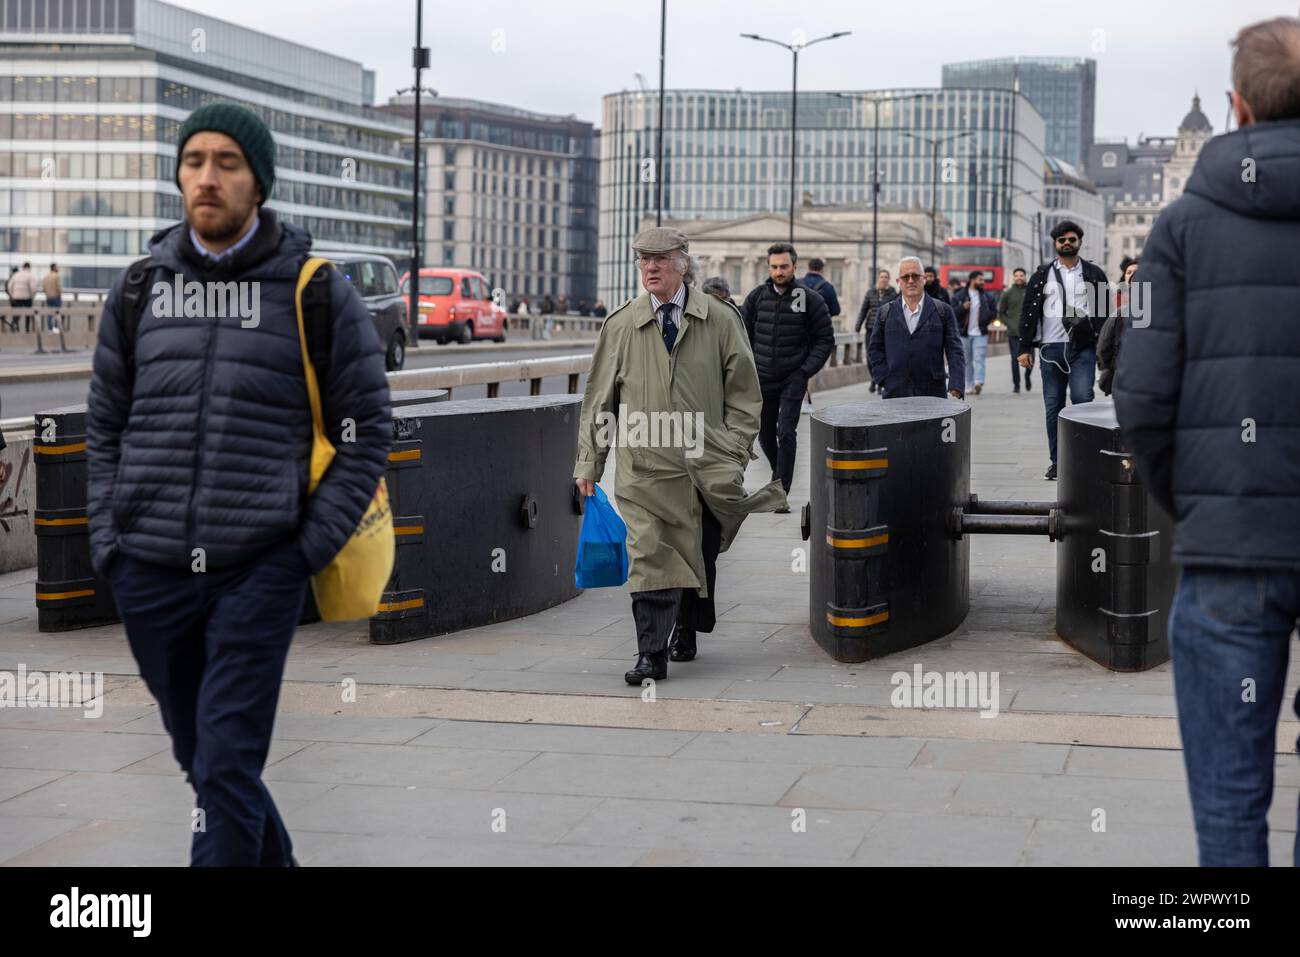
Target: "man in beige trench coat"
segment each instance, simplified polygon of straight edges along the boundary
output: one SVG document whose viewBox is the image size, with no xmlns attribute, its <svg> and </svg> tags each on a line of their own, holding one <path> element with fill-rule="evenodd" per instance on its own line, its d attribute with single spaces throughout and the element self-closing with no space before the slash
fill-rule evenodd
<svg viewBox="0 0 1300 957">
<path fill-rule="evenodd" d="M 690 661 L 696 656 L 696 633 L 713 631 L 716 556 L 731 545 L 746 514 L 783 507 L 787 499 L 778 480 L 751 494 L 745 491 L 744 476 L 759 424 L 762 403 L 757 373 L 746 333 L 733 308 L 684 284 L 688 243 L 684 233 L 661 227 L 642 230 L 632 243 L 645 292 L 610 314 L 600 333 L 584 395 L 574 476 L 583 494 L 593 495 L 611 445 L 618 444 L 615 497 L 628 530 L 629 578 L 639 654 L 636 666 L 624 676 L 629 685 L 666 678 L 670 648 L 673 661 Z"/>
</svg>

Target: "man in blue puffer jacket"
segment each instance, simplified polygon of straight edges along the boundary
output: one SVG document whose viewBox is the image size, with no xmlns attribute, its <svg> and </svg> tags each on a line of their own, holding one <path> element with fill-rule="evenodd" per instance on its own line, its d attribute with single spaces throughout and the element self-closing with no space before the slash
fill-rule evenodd
<svg viewBox="0 0 1300 957">
<path fill-rule="evenodd" d="M 1232 97 L 1239 128 L 1205 144 L 1183 194 L 1160 215 L 1147 242 L 1133 284 L 1151 290 L 1147 307 L 1128 318 L 1113 395 L 1123 436 L 1151 493 L 1177 521 L 1172 558 L 1182 567 L 1169 628 L 1180 730 L 1202 865 L 1259 866 L 1268 863 L 1267 813 L 1273 793 L 1277 724 L 1286 682 L 1289 646 L 1300 612 L 1300 306 L 1300 49 L 1300 18 L 1282 17 L 1244 28 L 1235 41 Z"/>
<path fill-rule="evenodd" d="M 329 269 L 329 354 L 319 356 L 324 424 L 338 454 L 313 495 L 306 496 L 312 428 L 294 300 L 297 277 L 311 247 L 310 235 L 261 208 L 274 184 L 275 146 L 268 129 L 253 112 L 228 102 L 196 109 L 179 131 L 177 182 L 184 199 L 186 221 L 157 233 L 150 242 L 150 275 L 133 337 L 122 277 L 113 286 L 102 317 L 90 388 L 87 431 L 89 522 L 93 565 L 110 579 L 130 645 L 197 796 L 191 858 L 193 865 L 287 866 L 293 863 L 290 839 L 262 779 L 284 665 L 311 575 L 329 564 L 354 531 L 386 467 L 392 425 L 383 353 L 367 309 L 346 280 Z"/>
</svg>

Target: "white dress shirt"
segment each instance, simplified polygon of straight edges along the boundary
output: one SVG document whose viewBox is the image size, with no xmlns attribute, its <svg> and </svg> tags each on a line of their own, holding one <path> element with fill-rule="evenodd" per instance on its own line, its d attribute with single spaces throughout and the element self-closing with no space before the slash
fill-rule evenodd
<svg viewBox="0 0 1300 957">
<path fill-rule="evenodd" d="M 915 333 L 919 320 L 924 308 L 926 296 L 923 294 L 918 301 L 915 311 L 911 310 L 905 299 L 900 299 L 903 311 L 903 315 L 910 335 Z"/>
<path fill-rule="evenodd" d="M 977 336 L 981 335 L 980 325 L 979 321 L 982 304 L 982 297 L 980 292 L 972 287 L 969 291 L 969 300 L 970 304 L 968 328 L 968 335 L 973 336 Z"/>
<path fill-rule="evenodd" d="M 1069 341 L 1063 320 L 1061 288 L 1056 281 L 1055 274 L 1049 269 L 1044 286 L 1043 316 L 1041 342 L 1046 343 L 1063 343 Z M 1087 288 L 1083 279 L 1082 259 L 1078 259 L 1073 268 L 1066 268 L 1057 260 L 1055 264 L 1066 286 L 1066 297 L 1078 312 L 1084 312 L 1087 308 Z"/>
</svg>

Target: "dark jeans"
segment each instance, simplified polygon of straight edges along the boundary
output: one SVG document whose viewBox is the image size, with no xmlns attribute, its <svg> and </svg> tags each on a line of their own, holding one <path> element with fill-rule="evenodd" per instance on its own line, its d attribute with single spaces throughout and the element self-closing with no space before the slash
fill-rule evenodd
<svg viewBox="0 0 1300 957">
<path fill-rule="evenodd" d="M 701 500 L 702 516 L 702 546 L 708 596 L 700 598 L 694 588 L 672 588 L 632 593 L 634 622 L 637 635 L 639 653 L 661 653 L 666 651 L 675 623 L 702 633 L 711 633 L 716 622 L 715 592 L 716 574 L 716 562 L 721 540 L 721 527 L 716 518 Z"/>
<path fill-rule="evenodd" d="M 764 391 L 759 434 L 759 443 L 773 471 L 773 478 L 780 480 L 785 491 L 789 492 L 793 479 L 797 442 L 797 433 L 807 381 L 802 374 L 794 374 L 774 389 Z"/>
<path fill-rule="evenodd" d="M 1019 336 L 1008 336 L 1008 343 L 1010 354 L 1013 389 L 1019 391 L 1021 384 L 1021 374 L 1022 370 L 1018 362 L 1021 345 L 1021 340 Z M 1032 368 L 1023 370 L 1026 390 L 1032 388 L 1031 376 Z"/>
<path fill-rule="evenodd" d="M 1096 372 L 1096 355 L 1094 346 L 1077 352 L 1067 351 L 1066 343 L 1050 343 L 1040 347 L 1041 377 L 1050 458 L 1052 465 L 1057 463 L 1058 414 L 1065 407 L 1067 386 L 1071 405 L 1093 401 Z"/>
<path fill-rule="evenodd" d="M 115 598 L 144 681 L 158 701 L 164 725 L 171 736 L 174 754 L 196 792 L 196 808 L 203 810 L 202 829 L 195 825 L 191 851 L 192 866 L 289 866 L 291 851 L 290 837 L 261 776 L 269 748 L 285 660 L 309 584 L 307 565 L 295 543 L 289 541 L 242 568 L 199 573 L 153 565 L 119 554 L 109 568 Z"/>
<path fill-rule="evenodd" d="M 1300 573 L 1210 568 L 1183 568 L 1169 625 L 1179 725 L 1202 866 L 1267 866 L 1268 858 L 1266 817 L 1273 794 L 1276 734 L 1287 671 L 1290 637 L 1300 618 Z M 1300 836 L 1293 850 L 1293 863 L 1300 867 Z M 1300 694 L 1294 705 L 1300 715 Z"/>
</svg>

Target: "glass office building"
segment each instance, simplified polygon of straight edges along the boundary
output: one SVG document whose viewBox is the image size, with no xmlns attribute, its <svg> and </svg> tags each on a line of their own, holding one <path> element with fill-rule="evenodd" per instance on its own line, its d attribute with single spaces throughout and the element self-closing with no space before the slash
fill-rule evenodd
<svg viewBox="0 0 1300 957">
<path fill-rule="evenodd" d="M 873 98 L 879 99 L 880 205 L 930 211 L 932 201 L 953 225 L 954 234 L 1001 237 L 1030 249 L 1033 242 L 1034 214 L 1042 208 L 1044 120 L 1024 96 L 997 89 L 950 90 L 930 88 L 847 93 L 849 100 L 830 92 L 800 92 L 797 113 L 797 191 L 800 201 L 818 205 L 870 203 L 874 113 Z M 676 89 L 665 93 L 663 188 L 664 218 L 727 220 L 764 212 L 789 212 L 791 168 L 790 93 Z M 656 214 L 657 93 L 623 92 L 603 97 L 601 130 L 599 295 L 612 307 L 639 291 L 629 243 L 646 218 Z"/>
<path fill-rule="evenodd" d="M 596 298 L 596 262 L 598 158 L 593 126 L 574 117 L 537 113 L 504 105 L 435 96 L 421 99 L 422 180 L 426 187 L 423 265 L 468 267 L 482 272 L 494 288 L 501 288 L 512 303 L 521 297 L 567 296 L 572 307 Z M 413 122 L 413 96 L 394 97 L 383 110 Z"/>
<path fill-rule="evenodd" d="M 283 219 L 307 227 L 319 247 L 375 252 L 409 260 L 411 162 L 400 153 L 405 124 L 368 106 L 366 89 L 373 90 L 373 76 L 358 63 L 152 0 L 3 0 L 0 4 L 0 260 L 5 266 L 30 260 L 40 273 L 50 262 L 58 263 L 68 289 L 106 289 L 122 268 L 145 253 L 149 236 L 184 216 L 175 179 L 178 129 L 197 106 L 216 100 L 235 100 L 257 112 L 272 130 L 277 146 L 275 187 L 268 205 Z"/>
<path fill-rule="evenodd" d="M 1009 57 L 947 64 L 942 67 L 942 86 L 947 87 L 990 87 L 1012 89 L 1018 87 L 1043 117 L 1046 123 L 1046 153 L 1060 158 L 1077 168 L 1083 168 L 1094 140 L 1096 85 L 1096 61 L 1087 58 Z"/>
</svg>

